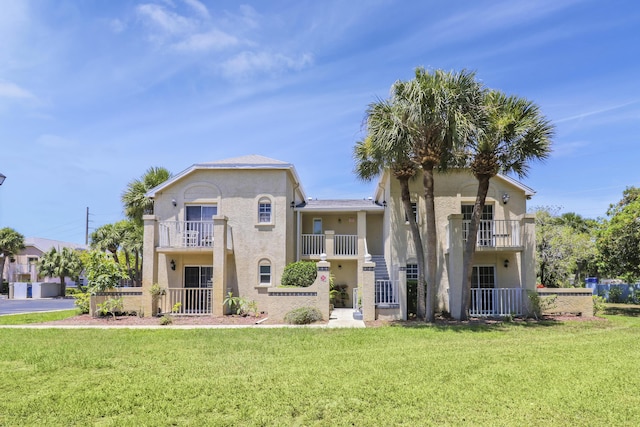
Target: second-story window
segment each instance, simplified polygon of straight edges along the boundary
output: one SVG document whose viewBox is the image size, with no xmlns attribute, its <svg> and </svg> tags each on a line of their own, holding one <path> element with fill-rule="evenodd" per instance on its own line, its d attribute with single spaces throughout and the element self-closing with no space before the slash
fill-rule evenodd
<svg viewBox="0 0 640 427">
<path fill-rule="evenodd" d="M 262 199 L 259 201 L 258 212 L 258 219 L 259 223 L 272 223 L 272 205 L 270 200 L 266 199 Z"/>
</svg>

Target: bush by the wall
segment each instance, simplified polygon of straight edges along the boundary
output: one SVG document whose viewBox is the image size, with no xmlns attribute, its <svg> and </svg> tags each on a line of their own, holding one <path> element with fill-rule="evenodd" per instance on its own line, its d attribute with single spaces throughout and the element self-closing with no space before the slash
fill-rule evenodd
<svg viewBox="0 0 640 427">
<path fill-rule="evenodd" d="M 306 287 L 311 286 L 315 281 L 317 274 L 316 266 L 314 262 L 304 261 L 300 261 L 289 264 L 285 267 L 281 281 L 282 286 Z"/>
<path fill-rule="evenodd" d="M 76 292 L 73 296 L 75 300 L 74 303 L 79 310 L 83 314 L 88 314 L 90 310 L 90 302 L 91 294 L 88 292 Z"/>
<path fill-rule="evenodd" d="M 302 307 L 292 310 L 285 315 L 284 319 L 286 323 L 299 325 L 312 323 L 316 321 L 322 320 L 322 315 L 320 311 L 315 307 Z"/>
</svg>

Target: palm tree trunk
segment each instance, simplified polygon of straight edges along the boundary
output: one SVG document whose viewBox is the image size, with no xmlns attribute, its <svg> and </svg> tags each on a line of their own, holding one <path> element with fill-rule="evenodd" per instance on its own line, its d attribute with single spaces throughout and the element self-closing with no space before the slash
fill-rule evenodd
<svg viewBox="0 0 640 427">
<path fill-rule="evenodd" d="M 0 287 L 4 281 L 3 273 L 4 271 L 5 261 L 7 256 L 6 255 L 2 257 L 0 257 Z"/>
<path fill-rule="evenodd" d="M 462 298 L 459 316 L 459 320 L 467 320 L 469 316 L 471 284 L 473 269 L 473 262 L 477 241 L 477 234 L 481 217 L 484 207 L 489 186 L 490 177 L 486 176 L 481 176 L 476 178 L 478 179 L 478 189 L 468 233 L 463 256 L 463 271 Z"/>
<path fill-rule="evenodd" d="M 422 319 L 426 319 L 425 294 L 425 272 L 424 253 L 421 236 L 411 204 L 409 185 L 409 179 L 399 179 L 401 190 L 401 199 L 403 203 L 405 214 L 409 222 L 416 253 L 418 268 L 417 291 L 417 316 Z"/>
<path fill-rule="evenodd" d="M 61 291 L 62 297 L 66 296 L 66 286 L 65 277 L 66 276 L 62 275 L 58 278 L 60 278 Z"/>
<path fill-rule="evenodd" d="M 437 266 L 437 240 L 435 214 L 434 189 L 434 185 L 433 164 L 430 162 L 422 165 L 423 169 L 423 183 L 426 208 L 426 271 L 426 312 L 425 321 L 432 323 L 435 319 L 436 274 Z"/>
</svg>

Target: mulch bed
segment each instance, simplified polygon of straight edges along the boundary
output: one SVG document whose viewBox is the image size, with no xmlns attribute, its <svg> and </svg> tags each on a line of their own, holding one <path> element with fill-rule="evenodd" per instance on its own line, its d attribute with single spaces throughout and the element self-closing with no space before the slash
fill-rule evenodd
<svg viewBox="0 0 640 427">
<path fill-rule="evenodd" d="M 592 321 L 607 321 L 607 319 L 594 316 L 580 316 L 568 314 L 561 314 L 557 315 L 550 315 L 544 316 L 538 320 L 531 318 L 524 319 L 522 318 L 515 318 L 509 322 L 503 319 L 495 318 L 475 318 L 465 321 L 460 321 L 449 318 L 441 317 L 436 317 L 435 322 L 431 325 L 444 326 L 460 326 L 464 325 L 468 326 L 481 325 L 497 325 L 505 323 L 523 324 L 524 323 L 559 322 L 566 322 L 573 321 L 577 322 Z M 411 327 L 423 326 L 428 324 L 421 320 L 415 319 L 405 321 L 385 320 L 365 321 L 366 327 L 378 327 L 388 325 L 393 325 Z"/>
<path fill-rule="evenodd" d="M 92 317 L 88 314 L 84 314 L 60 320 L 42 323 L 50 325 L 76 325 L 80 326 L 85 325 L 112 326 L 132 326 L 161 325 L 161 317 L 139 317 L 134 315 L 128 316 L 119 316 Z M 227 315 L 223 316 L 177 316 L 171 316 L 172 321 L 171 325 L 253 325 L 265 317 L 265 315 L 259 315 L 258 317 L 250 316 Z"/>
</svg>

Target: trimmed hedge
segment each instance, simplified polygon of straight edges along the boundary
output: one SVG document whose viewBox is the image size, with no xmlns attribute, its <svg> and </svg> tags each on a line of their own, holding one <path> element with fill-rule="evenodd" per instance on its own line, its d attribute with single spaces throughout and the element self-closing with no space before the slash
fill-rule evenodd
<svg viewBox="0 0 640 427">
<path fill-rule="evenodd" d="M 287 265 L 284 270 L 281 281 L 282 286 L 304 287 L 308 287 L 312 285 L 316 279 L 317 273 L 316 263 L 308 261 L 299 261 Z"/>
<path fill-rule="evenodd" d="M 322 320 L 322 315 L 320 311 L 315 307 L 302 307 L 292 310 L 285 315 L 284 319 L 286 323 L 299 325 L 308 324 L 318 321 Z"/>
</svg>

